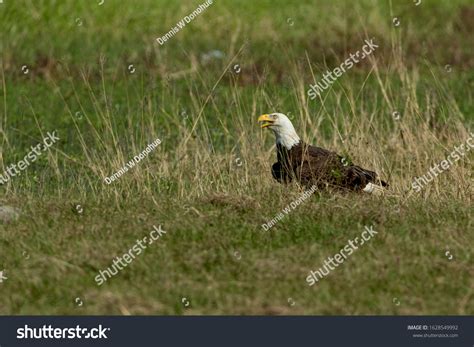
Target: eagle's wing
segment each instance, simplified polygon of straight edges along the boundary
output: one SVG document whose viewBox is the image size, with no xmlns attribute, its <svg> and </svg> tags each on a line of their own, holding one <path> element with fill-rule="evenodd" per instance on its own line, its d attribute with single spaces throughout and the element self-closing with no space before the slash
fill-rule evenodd
<svg viewBox="0 0 474 347">
<path fill-rule="evenodd" d="M 313 146 L 306 146 L 301 148 L 301 155 L 298 155 L 299 161 L 293 162 L 295 174 L 303 185 L 308 186 L 315 184 L 318 186 L 324 186 L 328 185 L 342 187 L 350 189 L 362 189 L 370 182 L 375 182 L 377 177 L 375 172 L 367 170 L 355 165 L 350 165 L 346 162 L 337 153 L 329 151 L 325 149 Z"/>
<path fill-rule="evenodd" d="M 302 146 L 300 149 L 300 153 L 294 157 L 293 164 L 294 173 L 302 185 L 309 186 L 315 184 L 318 186 L 334 183 L 337 178 L 342 176 L 343 166 L 337 154 L 319 147 L 311 146 Z"/>
</svg>

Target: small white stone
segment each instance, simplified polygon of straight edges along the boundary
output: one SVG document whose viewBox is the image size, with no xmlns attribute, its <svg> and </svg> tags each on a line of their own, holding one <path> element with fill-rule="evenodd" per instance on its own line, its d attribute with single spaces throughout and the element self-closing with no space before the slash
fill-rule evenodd
<svg viewBox="0 0 474 347">
<path fill-rule="evenodd" d="M 19 210 L 13 207 L 9 206 L 0 206 L 0 221 L 3 222 L 9 222 L 13 220 L 17 220 L 19 218 L 20 214 Z"/>
</svg>

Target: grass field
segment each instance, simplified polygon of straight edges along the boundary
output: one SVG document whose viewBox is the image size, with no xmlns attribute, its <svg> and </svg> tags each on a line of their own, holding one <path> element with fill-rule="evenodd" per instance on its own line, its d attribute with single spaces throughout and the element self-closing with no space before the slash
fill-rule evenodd
<svg viewBox="0 0 474 347">
<path fill-rule="evenodd" d="M 467 0 L 443 1 L 352 1 L 217 0 L 164 44 L 155 42 L 205 0 L 75 1 L 4 0 L 0 5 L 0 174 L 19 161 L 50 132 L 56 131 L 61 140 L 42 153 L 34 163 L 0 187 L 0 204 L 19 209 L 19 219 L 0 223 L 0 270 L 7 279 L 0 280 L 0 314 L 388 314 L 474 314 L 473 155 L 470 151 L 417 193 L 412 188 L 413 178 L 425 175 L 431 166 L 442 161 L 473 132 L 474 2 Z M 267 232 L 260 227 L 303 193 L 299 185 L 282 186 L 272 179 L 270 168 L 276 157 L 273 134 L 258 127 L 258 115 L 271 112 L 287 113 L 303 140 L 348 156 L 356 163 L 378 172 L 391 186 L 383 196 L 323 191 L 315 193 Z M 309 287 L 305 277 L 371 224 L 379 233 L 316 285 Z M 371 56 L 343 74 L 319 99 L 308 100 L 307 88 L 362 47 L 368 37 L 380 45 Z M 94 278 L 153 229 L 158 224 L 167 232 L 115 276 L 99 286 Z M 103 182 L 157 139 L 162 141 L 156 149 L 110 185 Z"/>
</svg>

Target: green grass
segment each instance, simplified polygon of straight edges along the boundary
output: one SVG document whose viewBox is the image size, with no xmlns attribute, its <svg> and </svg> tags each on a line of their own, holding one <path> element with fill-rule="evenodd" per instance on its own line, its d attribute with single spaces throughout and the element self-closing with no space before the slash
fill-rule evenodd
<svg viewBox="0 0 474 347">
<path fill-rule="evenodd" d="M 473 131 L 474 8 L 470 1 L 424 1 L 418 7 L 411 1 L 240 1 L 218 1 L 161 47 L 154 41 L 204 1 L 105 1 L 101 7 L 96 2 L 4 0 L 0 7 L 0 172 L 23 157 L 49 131 L 57 130 L 62 140 L 19 176 L 0 188 L 0 204 L 18 207 L 23 212 L 17 221 L 0 224 L 0 268 L 8 278 L 1 284 L 0 314 L 474 314 L 472 196 L 472 151 L 417 194 L 409 190 L 413 178 L 425 174 L 430 166 L 441 161 Z M 354 163 L 378 171 L 391 185 L 385 196 L 317 192 L 267 232 L 260 227 L 303 193 L 299 186 L 282 186 L 271 179 L 270 168 L 275 159 L 272 134 L 260 131 L 255 119 L 267 111 L 290 114 L 298 132 L 306 141 L 348 155 Z M 361 47 L 366 37 L 381 43 L 372 60 L 365 60 L 341 76 L 319 100 L 306 100 L 306 88 Z M 370 224 L 379 234 L 312 288 L 304 279 Z M 93 278 L 149 232 L 153 225 L 162 225 L 167 234 L 146 249 L 132 264 L 99 287 Z M 107 186 L 102 179 L 111 175 L 158 137 L 163 143 L 115 183 Z M 221 50 L 225 57 L 204 63 L 202 56 L 213 50 Z M 402 25 L 394 27 L 392 17 L 399 17 Z M 73 208 L 78 204 L 85 208 L 81 215 Z M 400 120 L 393 120 L 392 112 L 400 111 Z M 131 63 L 137 69 L 132 75 L 127 69 Z M 240 65 L 241 73 L 233 71 L 235 63 Z M 185 308 L 183 297 L 191 302 Z"/>
<path fill-rule="evenodd" d="M 45 203 L 40 209 L 30 202 L 25 209 L 27 217 L 5 233 L 2 246 L 8 257 L 3 265 L 8 269 L 9 279 L 3 283 L 2 312 L 21 314 L 152 314 L 421 314 L 470 314 L 473 308 L 470 296 L 472 257 L 471 250 L 465 246 L 473 243 L 469 233 L 470 209 L 456 204 L 448 209 L 439 205 L 419 206 L 394 210 L 393 205 L 370 198 L 336 197 L 335 201 L 324 197 L 316 201 L 308 201 L 269 231 L 264 233 L 259 225 L 271 218 L 281 206 L 271 203 L 253 208 L 243 206 L 239 200 L 216 205 L 204 202 L 184 207 L 169 199 L 159 198 L 159 206 L 148 200 L 132 199 L 118 209 L 91 201 L 87 203 L 82 216 L 75 215 L 61 203 Z M 310 270 L 319 268 L 328 256 L 332 256 L 351 239 L 359 236 L 364 225 L 373 224 L 378 233 L 373 240 L 363 246 L 344 263 L 313 287 L 308 286 L 305 279 Z M 94 277 L 111 264 L 113 257 L 121 255 L 135 244 L 135 240 L 148 234 L 154 224 L 162 224 L 167 234 L 151 245 L 130 265 L 100 287 L 95 284 Z M 185 309 L 181 302 L 183 296 L 191 302 L 190 307 Z M 80 308 L 74 304 L 76 296 L 85 302 Z M 447 245 L 454 258 L 450 261 L 445 254 Z M 297 303 L 293 306 L 288 304 L 289 297 Z M 395 297 L 402 303 L 398 306 L 394 304 Z"/>
</svg>

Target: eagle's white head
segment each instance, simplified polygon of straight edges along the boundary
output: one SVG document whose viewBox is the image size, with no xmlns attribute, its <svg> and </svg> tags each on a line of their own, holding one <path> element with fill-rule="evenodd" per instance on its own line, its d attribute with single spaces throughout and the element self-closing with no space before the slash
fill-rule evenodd
<svg viewBox="0 0 474 347">
<path fill-rule="evenodd" d="M 289 150 L 295 145 L 299 143 L 300 139 L 296 132 L 294 127 L 292 123 L 289 118 L 285 115 L 281 113 L 273 113 L 271 114 L 266 114 L 262 115 L 258 118 L 258 122 L 261 122 L 261 128 L 267 128 L 271 129 L 274 133 L 276 138 L 276 143 L 280 144 Z"/>
</svg>

